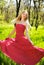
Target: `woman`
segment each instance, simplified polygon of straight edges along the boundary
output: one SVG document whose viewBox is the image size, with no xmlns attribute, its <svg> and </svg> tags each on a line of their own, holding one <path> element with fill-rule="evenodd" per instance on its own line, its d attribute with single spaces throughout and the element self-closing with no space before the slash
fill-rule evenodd
<svg viewBox="0 0 44 65">
<path fill-rule="evenodd" d="M 30 24 L 27 22 L 28 18 L 28 14 L 27 11 L 23 11 L 21 15 L 17 17 L 15 21 L 14 22 L 14 29 L 13 30 L 8 37 L 7 39 L 6 37 L 6 39 L 2 41 L 1 39 L 0 41 L 0 45 L 2 52 L 15 61 L 16 63 L 28 65 L 34 65 L 38 62 L 39 62 L 42 57 L 44 57 L 44 49 L 35 47 L 30 40 L 29 36 L 28 35 L 28 28 L 30 28 Z M 14 34 L 15 30 L 16 32 L 16 37 L 14 38 L 10 38 L 11 35 Z M 23 33 L 26 32 L 26 34 Z"/>
</svg>

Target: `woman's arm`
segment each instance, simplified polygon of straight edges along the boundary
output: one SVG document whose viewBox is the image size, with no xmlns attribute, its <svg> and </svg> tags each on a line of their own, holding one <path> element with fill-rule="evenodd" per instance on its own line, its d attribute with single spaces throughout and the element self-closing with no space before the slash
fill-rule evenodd
<svg viewBox="0 0 44 65">
<path fill-rule="evenodd" d="M 28 32 L 27 28 L 25 31 L 25 35 L 27 38 L 31 43 L 33 46 L 33 42 L 32 42 L 28 33 Z"/>
<path fill-rule="evenodd" d="M 12 37 L 10 36 L 14 34 L 16 30 L 15 31 L 15 26 L 14 28 L 10 33 L 8 36 L 8 38 Z"/>
<path fill-rule="evenodd" d="M 32 44 L 33 46 L 33 42 L 32 42 L 28 33 L 29 29 L 31 26 L 29 23 L 25 25 L 27 26 L 26 27 L 25 34 L 28 39 Z"/>
<path fill-rule="evenodd" d="M 14 18 L 11 22 L 13 25 L 14 23 L 14 28 L 13 29 L 8 36 L 8 38 L 10 38 L 12 34 L 13 35 L 14 34 L 16 30 L 15 31 L 16 21 Z"/>
<path fill-rule="evenodd" d="M 30 37 L 28 33 L 28 29 L 26 28 L 25 32 L 25 36 L 29 39 L 30 39 Z"/>
<path fill-rule="evenodd" d="M 31 26 L 28 20 L 26 22 L 27 31 L 28 29 L 31 30 Z"/>
</svg>

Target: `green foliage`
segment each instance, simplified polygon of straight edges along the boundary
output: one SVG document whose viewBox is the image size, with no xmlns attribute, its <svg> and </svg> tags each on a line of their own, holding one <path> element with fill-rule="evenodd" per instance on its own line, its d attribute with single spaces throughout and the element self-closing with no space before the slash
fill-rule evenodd
<svg viewBox="0 0 44 65">
<path fill-rule="evenodd" d="M 28 32 L 31 39 L 34 45 L 40 47 L 40 48 L 44 48 L 44 26 L 39 26 L 37 30 L 36 31 L 35 27 L 31 27 L 33 28 Z M 0 24 L 0 40 L 7 39 L 5 38 L 9 35 L 12 30 L 14 26 L 10 24 Z M 3 52 L 0 52 L 0 65 L 16 65 L 16 63 L 9 58 L 4 55 Z M 39 63 L 35 64 L 38 65 L 44 65 L 44 58 L 42 58 Z M 15 34 L 10 37 L 12 38 L 13 37 L 14 39 L 15 35 Z"/>
<path fill-rule="evenodd" d="M 31 31 L 29 31 L 30 37 L 34 43 L 34 45 L 38 46 L 39 47 L 44 48 L 44 44 L 43 46 L 44 40 L 44 26 L 39 26 L 37 30 L 36 31 L 35 27 L 32 27 Z"/>
</svg>

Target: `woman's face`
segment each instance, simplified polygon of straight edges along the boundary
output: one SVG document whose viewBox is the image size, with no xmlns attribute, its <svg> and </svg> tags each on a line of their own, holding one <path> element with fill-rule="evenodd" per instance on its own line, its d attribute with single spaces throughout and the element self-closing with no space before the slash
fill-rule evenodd
<svg viewBox="0 0 44 65">
<path fill-rule="evenodd" d="M 28 13 L 27 12 L 23 12 L 21 16 L 21 18 L 25 19 L 23 20 L 27 19 L 28 15 Z"/>
</svg>

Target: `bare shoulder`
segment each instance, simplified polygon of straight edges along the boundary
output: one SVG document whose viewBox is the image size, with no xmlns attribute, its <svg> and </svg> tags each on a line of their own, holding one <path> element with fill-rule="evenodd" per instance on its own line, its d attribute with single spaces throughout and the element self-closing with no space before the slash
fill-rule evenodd
<svg viewBox="0 0 44 65">
<path fill-rule="evenodd" d="M 29 20 L 26 20 L 26 24 L 29 24 Z"/>
</svg>

